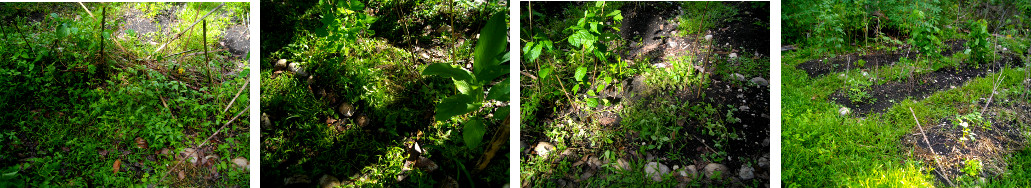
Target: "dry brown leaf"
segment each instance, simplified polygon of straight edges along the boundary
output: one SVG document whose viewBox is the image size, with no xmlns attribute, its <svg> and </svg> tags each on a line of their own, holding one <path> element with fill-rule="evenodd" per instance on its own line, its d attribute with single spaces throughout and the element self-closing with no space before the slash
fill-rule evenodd
<svg viewBox="0 0 1031 188">
<path fill-rule="evenodd" d="M 183 180 L 185 177 L 185 172 L 182 170 L 178 170 L 178 176 L 179 180 Z"/>
<path fill-rule="evenodd" d="M 120 159 L 116 159 L 115 163 L 114 161 L 113 170 L 113 174 L 115 174 L 119 171 L 121 162 L 120 163 Z"/>
<path fill-rule="evenodd" d="M 148 148 L 148 144 L 146 140 L 142 139 L 141 137 L 137 137 L 135 140 L 135 142 L 138 148 L 143 149 Z"/>
</svg>

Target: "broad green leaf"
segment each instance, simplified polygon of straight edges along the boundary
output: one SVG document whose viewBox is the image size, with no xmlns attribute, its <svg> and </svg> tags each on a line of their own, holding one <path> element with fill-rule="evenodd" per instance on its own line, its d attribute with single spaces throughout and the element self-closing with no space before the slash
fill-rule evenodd
<svg viewBox="0 0 1031 188">
<path fill-rule="evenodd" d="M 474 75 L 483 82 L 487 82 L 498 76 L 508 73 L 508 69 L 504 67 L 498 67 L 499 62 L 495 61 L 498 56 L 503 54 L 506 46 L 508 46 L 507 37 L 507 22 L 505 22 L 507 13 L 495 13 L 490 19 L 481 31 L 474 54 Z"/>
<path fill-rule="evenodd" d="M 474 148 L 478 148 L 482 141 L 483 137 L 486 132 L 486 128 L 482 121 L 478 118 L 473 118 L 467 121 L 466 120 L 463 130 L 463 137 L 466 144 L 470 149 Z"/>
<path fill-rule="evenodd" d="M 497 121 L 504 121 L 504 118 L 508 118 L 510 115 L 510 106 L 505 106 L 503 107 L 497 108 L 497 109 L 494 113 L 494 119 Z"/>
<path fill-rule="evenodd" d="M 595 98 L 586 98 L 585 101 L 589 107 L 594 108 L 598 106 L 598 100 Z"/>
<path fill-rule="evenodd" d="M 541 52 L 543 45 L 534 42 L 530 42 L 525 45 L 527 45 L 523 50 L 527 57 L 527 60 L 531 62 L 537 59 Z"/>
<path fill-rule="evenodd" d="M 427 76 L 432 75 L 436 75 L 448 77 L 452 78 L 456 87 L 460 93 L 465 94 L 469 94 L 473 93 L 472 91 L 477 89 L 478 87 L 471 85 L 475 81 L 469 71 L 444 63 L 435 63 L 429 65 L 423 70 L 422 74 Z"/>
<path fill-rule="evenodd" d="M 578 30 L 567 39 L 570 44 L 578 48 L 582 48 L 585 45 L 589 45 L 593 43 L 597 40 L 596 36 L 595 36 L 588 31 L 586 30 Z"/>
<path fill-rule="evenodd" d="M 578 67 L 574 75 L 575 80 L 579 82 L 583 81 L 584 76 L 586 75 L 587 69 L 587 68 L 583 66 L 579 66 L 581 67 Z"/>
<path fill-rule="evenodd" d="M 538 77 L 539 75 L 540 79 L 544 79 L 548 77 L 550 74 L 552 70 L 552 68 L 550 67 L 544 67 L 546 68 L 542 68 L 538 73 Z"/>
<path fill-rule="evenodd" d="M 447 120 L 454 116 L 461 115 L 475 110 L 479 108 L 480 104 L 475 102 L 474 98 L 468 95 L 462 94 L 457 94 L 444 99 L 436 106 L 436 114 L 435 118 L 439 121 Z"/>
<path fill-rule="evenodd" d="M 58 36 L 58 38 L 63 38 L 68 36 L 69 34 L 69 30 L 67 24 L 68 23 L 62 23 L 58 28 L 56 32 Z"/>
<path fill-rule="evenodd" d="M 578 92 L 579 88 L 581 84 L 578 84 L 574 85 L 572 89 L 575 96 Z"/>
<path fill-rule="evenodd" d="M 505 102 L 509 101 L 510 95 L 509 97 L 510 90 L 509 88 L 510 84 L 508 79 L 504 79 L 499 83 L 493 86 L 490 90 L 488 94 L 486 99 L 491 100 L 496 100 Z"/>
</svg>

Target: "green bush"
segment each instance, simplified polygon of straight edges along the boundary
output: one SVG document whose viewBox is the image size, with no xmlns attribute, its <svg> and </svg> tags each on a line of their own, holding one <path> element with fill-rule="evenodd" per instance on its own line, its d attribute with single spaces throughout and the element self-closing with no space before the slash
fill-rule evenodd
<svg viewBox="0 0 1031 188">
<path fill-rule="evenodd" d="M 969 38 L 965 45 L 969 48 L 963 52 L 966 54 L 970 54 L 975 63 L 972 65 L 979 67 L 980 63 L 985 63 L 993 61 L 994 55 L 993 45 L 988 40 L 991 35 L 987 31 L 987 23 L 983 18 L 970 24 L 970 29 L 971 31 L 968 36 Z"/>
</svg>

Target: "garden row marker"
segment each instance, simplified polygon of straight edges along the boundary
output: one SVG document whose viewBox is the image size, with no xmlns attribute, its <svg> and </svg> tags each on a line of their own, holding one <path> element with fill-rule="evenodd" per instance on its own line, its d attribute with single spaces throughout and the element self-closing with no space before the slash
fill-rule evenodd
<svg viewBox="0 0 1031 188">
<path fill-rule="evenodd" d="M 225 3 L 223 3 L 213 9 L 196 21 L 190 26 L 183 31 L 178 34 L 170 40 L 163 44 L 156 50 L 154 51 L 155 53 L 160 52 L 171 42 L 174 41 L 180 37 L 187 31 L 188 31 L 198 24 L 202 20 L 211 14 L 225 5 Z M 153 54 L 149 56 L 145 59 L 150 59 Z"/>
<path fill-rule="evenodd" d="M 950 186 L 955 187 L 955 186 L 945 175 L 941 173 L 942 168 L 940 163 L 938 159 L 937 153 L 933 150 L 933 148 L 927 138 L 922 127 L 919 123 L 919 121 L 915 115 L 915 113 L 910 106 L 909 109 L 910 110 L 913 117 L 920 130 L 924 140 L 928 145 L 928 149 L 932 152 L 936 165 L 939 169 L 934 171 L 938 173 L 938 174 L 942 176 L 950 185 Z"/>
</svg>

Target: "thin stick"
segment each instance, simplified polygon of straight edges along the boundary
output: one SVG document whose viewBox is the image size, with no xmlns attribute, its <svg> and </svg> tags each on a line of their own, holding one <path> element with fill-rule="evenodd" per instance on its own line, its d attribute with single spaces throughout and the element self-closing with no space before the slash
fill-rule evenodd
<svg viewBox="0 0 1031 188">
<path fill-rule="evenodd" d="M 237 98 L 241 95 L 243 90 L 248 86 L 249 82 L 244 82 L 246 83 L 242 86 L 240 88 L 237 93 L 227 106 L 225 108 L 222 112 L 223 113 L 225 113 L 234 103 Z"/>
<path fill-rule="evenodd" d="M 938 160 L 937 154 L 933 149 L 930 142 L 928 140 L 924 131 L 919 123 L 919 121 L 915 115 L 915 113 L 910 106 L 909 109 L 910 110 L 913 117 L 920 130 L 924 140 L 928 145 L 928 149 L 931 150 L 931 151 L 934 156 L 935 163 L 939 170 L 935 170 L 935 173 L 936 172 L 944 178 L 951 187 L 955 187 L 955 186 L 945 175 L 941 173 L 942 168 L 939 161 Z"/>
<path fill-rule="evenodd" d="M 994 82 L 994 87 L 991 93 L 992 93 L 990 97 L 983 108 L 982 107 L 981 113 L 984 114 L 987 109 L 988 105 L 989 106 L 993 99 L 997 89 L 1000 84 L 1002 79 L 1001 78 L 1002 74 L 1001 71 Z"/>
<path fill-rule="evenodd" d="M 91 16 L 89 17 L 94 17 L 94 16 L 90 11 L 82 2 L 78 2 L 78 4 Z"/>
<path fill-rule="evenodd" d="M 248 107 L 241 111 L 232 118 L 230 120 L 214 133 L 207 138 L 206 140 L 196 147 L 197 148 L 203 147 L 207 143 L 215 136 L 223 130 L 223 129 L 234 121 L 245 112 L 250 108 Z M 173 168 L 170 169 L 175 169 L 179 167 L 184 161 L 187 157 L 183 157 Z M 193 150 L 195 151 L 190 154 L 196 153 L 197 150 Z M 167 170 L 166 175 L 168 172 L 172 172 Z"/>
<path fill-rule="evenodd" d="M 100 47 L 101 61 L 102 64 L 106 64 L 104 49 L 104 39 L 103 32 L 105 27 L 106 17 L 106 11 L 107 7 L 105 6 L 102 11 L 102 19 L 100 31 L 101 31 L 100 38 L 101 38 L 100 43 L 101 43 Z"/>
<path fill-rule="evenodd" d="M 207 75 L 209 79 L 209 84 L 214 85 L 214 80 L 213 82 L 211 71 L 211 67 L 209 66 L 210 62 L 209 56 L 205 53 L 205 60 L 204 67 L 206 68 L 208 75 Z M 207 50 L 206 37 L 206 20 L 202 20 L 202 41 L 203 47 L 205 52 L 209 50 Z"/>
<path fill-rule="evenodd" d="M 225 5 L 225 3 L 223 3 L 216 7 L 200 18 L 200 20 L 195 21 L 192 25 L 185 30 L 181 32 L 174 37 L 170 40 L 163 44 L 156 50 L 153 52 L 161 52 L 170 42 L 174 41 L 182 36 L 185 32 L 190 30 L 191 29 L 205 18 L 211 14 Z M 151 59 L 149 58 L 153 55 L 146 57 L 146 59 Z"/>
<path fill-rule="evenodd" d="M 19 25 L 18 27 L 18 23 L 16 21 L 15 27 L 17 31 L 23 40 L 26 44 L 31 53 L 35 54 L 34 50 L 30 44 L 25 36 L 24 32 L 21 31 Z"/>
</svg>

